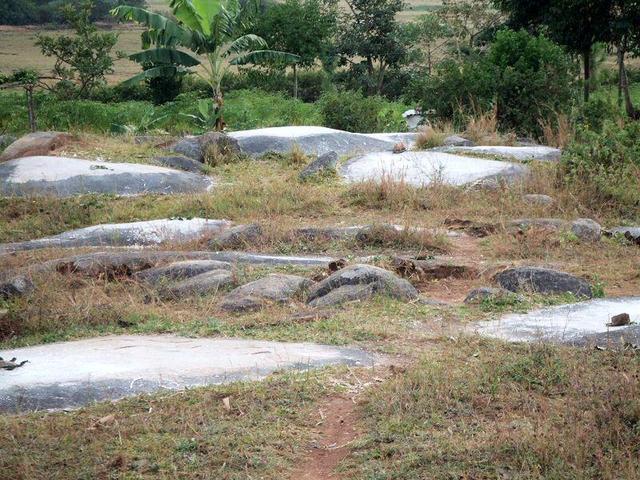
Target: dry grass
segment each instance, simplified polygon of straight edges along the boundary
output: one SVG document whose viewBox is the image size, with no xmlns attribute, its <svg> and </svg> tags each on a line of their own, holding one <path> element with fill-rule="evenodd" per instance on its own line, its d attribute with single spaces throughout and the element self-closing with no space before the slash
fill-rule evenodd
<svg viewBox="0 0 640 480">
<path fill-rule="evenodd" d="M 366 435 L 356 447 L 352 460 L 344 466 L 349 478 L 419 478 L 440 479 L 463 478 L 504 478 L 537 479 L 541 478 L 640 479 L 639 443 L 640 439 L 640 385 L 637 374 L 640 358 L 636 353 L 597 352 L 538 346 L 512 346 L 475 339 L 461 339 L 454 343 L 446 340 L 430 351 L 423 360 L 382 387 L 371 392 L 362 414 Z"/>
<path fill-rule="evenodd" d="M 556 114 L 556 119 L 541 119 L 539 122 L 543 132 L 543 143 L 546 145 L 558 148 L 563 149 L 571 142 L 574 136 L 574 130 L 568 115 L 566 114 Z"/>
<path fill-rule="evenodd" d="M 429 125 L 422 128 L 419 132 L 415 142 L 415 148 L 419 150 L 425 150 L 435 148 L 443 145 L 443 143 L 447 135 L 447 131 Z"/>
<path fill-rule="evenodd" d="M 498 124 L 497 105 L 491 110 L 486 112 L 476 107 L 474 114 L 469 116 L 464 134 L 465 137 L 479 145 L 513 145 L 517 137 L 513 134 L 501 134 L 498 130 Z"/>
<path fill-rule="evenodd" d="M 21 416 L 0 416 L 0 477 L 21 480 L 137 478 L 142 479 L 193 479 L 214 478 L 232 480 L 252 478 L 277 479 L 283 474 L 304 451 L 305 444 L 312 436 L 314 406 L 318 400 L 336 391 L 326 375 L 308 373 L 304 375 L 277 375 L 262 383 L 245 383 L 213 388 L 198 388 L 183 392 L 168 393 L 91 406 L 76 411 L 55 413 L 37 413 Z M 225 408 L 224 398 L 229 398 L 230 411 Z"/>
</svg>

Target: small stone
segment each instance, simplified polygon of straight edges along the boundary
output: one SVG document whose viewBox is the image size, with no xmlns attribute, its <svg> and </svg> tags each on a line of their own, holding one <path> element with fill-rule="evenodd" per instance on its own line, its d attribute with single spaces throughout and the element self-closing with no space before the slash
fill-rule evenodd
<svg viewBox="0 0 640 480">
<path fill-rule="evenodd" d="M 35 290 L 34 284 L 26 277 L 21 275 L 0 283 L 0 299 L 7 300 L 12 298 L 19 297 L 29 294 Z"/>
<path fill-rule="evenodd" d="M 261 239 L 263 231 L 259 224 L 250 224 L 246 225 L 240 225 L 228 229 L 217 235 L 210 241 L 209 246 L 213 250 L 236 249 L 254 245 Z"/>
<path fill-rule="evenodd" d="M 306 278 L 298 276 L 281 274 L 272 274 L 239 287 L 227 294 L 223 300 L 220 306 L 223 310 L 237 312 L 258 310 L 270 303 L 286 303 L 294 297 L 310 286 L 312 282 Z"/>
<path fill-rule="evenodd" d="M 335 173 L 338 161 L 338 154 L 333 150 L 322 155 L 305 167 L 299 175 L 299 179 L 303 181 L 315 175 L 327 173 Z"/>
<path fill-rule="evenodd" d="M 550 205 L 554 203 L 553 197 L 547 195 L 541 194 L 528 194 L 523 196 L 523 200 L 527 203 L 534 205 L 542 206 L 546 206 Z"/>
<path fill-rule="evenodd" d="M 596 242 L 600 240 L 602 235 L 602 229 L 600 225 L 593 220 L 589 219 L 582 218 L 576 220 L 572 223 L 571 230 L 580 240 L 585 241 Z"/>
<path fill-rule="evenodd" d="M 407 147 L 406 146 L 403 142 L 399 142 L 394 145 L 393 152 L 395 154 L 399 154 L 407 151 Z"/>
<path fill-rule="evenodd" d="M 627 313 L 622 313 L 612 317 L 610 321 L 607 325 L 607 326 L 614 327 L 619 327 L 629 325 L 631 322 L 630 315 Z"/>
<path fill-rule="evenodd" d="M 457 135 L 452 135 L 445 138 L 442 143 L 444 147 L 445 146 L 452 147 L 452 146 L 459 147 L 470 147 L 475 146 L 473 142 L 467 139 Z"/>
</svg>

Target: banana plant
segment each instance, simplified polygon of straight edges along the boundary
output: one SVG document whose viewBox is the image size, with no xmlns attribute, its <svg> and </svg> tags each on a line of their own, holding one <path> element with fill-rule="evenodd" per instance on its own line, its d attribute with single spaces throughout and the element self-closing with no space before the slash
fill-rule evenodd
<svg viewBox="0 0 640 480">
<path fill-rule="evenodd" d="M 247 32 L 247 20 L 258 4 L 255 0 L 168 0 L 173 19 L 142 8 L 123 5 L 112 10 L 111 14 L 122 21 L 131 21 L 147 27 L 142 36 L 142 51 L 131 55 L 130 59 L 141 64 L 152 64 L 150 68 L 124 82 L 130 84 L 153 78 L 184 73 L 194 73 L 204 79 L 211 88 L 215 111 L 215 130 L 224 129 L 223 110 L 224 102 L 221 84 L 225 73 L 230 66 L 279 61 L 294 63 L 300 58 L 296 55 L 268 49 L 265 39 Z M 190 70 L 200 66 L 200 70 Z"/>
</svg>

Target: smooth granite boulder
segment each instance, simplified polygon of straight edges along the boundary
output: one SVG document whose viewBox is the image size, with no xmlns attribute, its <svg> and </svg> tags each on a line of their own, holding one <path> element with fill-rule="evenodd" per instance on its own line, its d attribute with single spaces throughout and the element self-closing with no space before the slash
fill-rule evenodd
<svg viewBox="0 0 640 480">
<path fill-rule="evenodd" d="M 152 284 L 188 279 L 213 270 L 232 270 L 231 263 L 214 260 L 184 260 L 186 261 L 175 262 L 168 265 L 146 269 L 136 273 L 132 276 L 137 280 Z"/>
<path fill-rule="evenodd" d="M 239 225 L 225 230 L 217 234 L 209 243 L 209 248 L 213 250 L 236 249 L 242 249 L 256 244 L 261 239 L 263 234 L 262 227 L 258 224 L 250 224 L 246 225 Z"/>
<path fill-rule="evenodd" d="M 34 132 L 26 135 L 15 141 L 6 147 L 0 156 L 0 162 L 4 162 L 15 159 L 30 156 L 47 155 L 52 151 L 65 145 L 74 137 L 68 133 L 56 132 Z"/>
<path fill-rule="evenodd" d="M 347 182 L 351 183 L 373 181 L 378 183 L 388 179 L 405 182 L 410 185 L 417 187 L 423 187 L 435 182 L 459 186 L 497 180 L 509 182 L 526 176 L 528 169 L 522 165 L 503 161 L 487 160 L 433 151 L 412 151 L 394 155 L 392 152 L 376 152 L 352 159 L 342 166 L 340 172 Z"/>
<path fill-rule="evenodd" d="M 220 270 L 211 270 L 196 276 L 188 278 L 162 288 L 157 296 L 164 300 L 178 300 L 185 297 L 196 296 L 201 296 L 218 293 L 221 290 L 233 284 L 234 280 L 233 274 L 228 270 L 218 269 Z"/>
<path fill-rule="evenodd" d="M 544 206 L 553 205 L 554 201 L 553 197 L 547 195 L 541 194 L 527 194 L 523 196 L 523 199 L 526 203 L 539 206 Z"/>
<path fill-rule="evenodd" d="M 205 172 L 205 165 L 198 161 L 182 155 L 174 155 L 170 156 L 155 157 L 154 162 L 159 165 L 164 167 L 200 174 Z"/>
<path fill-rule="evenodd" d="M 472 141 L 457 135 L 453 135 L 445 138 L 442 143 L 444 146 L 457 147 L 470 147 L 475 145 Z"/>
<path fill-rule="evenodd" d="M 108 246 L 144 246 L 159 245 L 165 243 L 186 243 L 209 237 L 220 233 L 231 227 L 231 222 L 224 220 L 214 220 L 198 218 L 190 219 L 164 219 L 129 223 L 97 225 L 67 232 L 53 236 L 29 241 L 6 244 L 0 244 L 0 254 L 10 252 L 48 248 L 63 248 L 89 246 L 93 247 Z"/>
<path fill-rule="evenodd" d="M 340 156 L 382 151 L 392 151 L 396 142 L 387 138 L 377 138 L 371 135 L 352 133 L 322 127 L 308 126 L 293 126 L 289 127 L 279 127 L 233 132 L 228 135 L 238 141 L 242 153 L 254 156 L 260 156 L 270 152 L 281 153 L 290 152 L 295 146 L 303 151 L 306 155 L 322 155 L 332 151 Z"/>
<path fill-rule="evenodd" d="M 307 298 L 309 304 L 313 306 L 319 306 L 323 301 L 319 299 L 344 286 L 367 285 L 375 284 L 368 291 L 369 295 L 378 294 L 383 294 L 394 298 L 406 300 L 415 300 L 419 295 L 416 289 L 407 281 L 398 277 L 393 273 L 381 268 L 369 265 L 358 264 L 352 266 L 346 267 L 334 273 L 324 280 L 312 287 Z"/>
<path fill-rule="evenodd" d="M 469 153 L 479 155 L 493 156 L 502 157 L 506 159 L 521 161 L 548 161 L 555 162 L 559 161 L 562 153 L 560 149 L 544 146 L 462 146 L 460 147 L 451 147 L 446 151 L 451 151 L 457 153 Z"/>
<path fill-rule="evenodd" d="M 219 154 L 226 155 L 232 155 L 240 153 L 240 148 L 238 142 L 232 137 L 226 134 L 218 132 L 211 132 L 198 136 L 185 137 L 169 147 L 170 151 L 180 154 L 199 162 L 204 163 L 208 148 L 216 148 Z"/>
<path fill-rule="evenodd" d="M 478 304 L 484 301 L 499 301 L 503 300 L 522 301 L 522 297 L 508 290 L 501 288 L 482 287 L 473 290 L 468 294 L 464 301 L 465 304 Z"/>
<path fill-rule="evenodd" d="M 286 303 L 294 297 L 299 295 L 313 283 L 308 279 L 300 276 L 281 274 L 272 274 L 239 287 L 232 291 L 224 297 L 220 306 L 223 310 L 237 312 L 258 310 L 271 303 Z"/>
<path fill-rule="evenodd" d="M 535 228 L 545 230 L 563 232 L 561 231 L 572 232 L 580 240 L 588 242 L 596 242 L 600 240 L 602 233 L 602 228 L 598 223 L 590 219 L 578 219 L 573 222 L 555 218 L 527 218 L 525 219 L 519 219 L 511 221 L 507 228 L 511 229 L 526 230 L 531 228 Z"/>
<path fill-rule="evenodd" d="M 15 196 L 44 196 L 65 197 L 93 193 L 112 194 L 124 196 L 151 194 L 202 193 L 213 188 L 214 182 L 210 177 L 156 166 L 130 163 L 116 163 L 85 160 L 74 158 L 38 156 L 21 158 L 0 163 L 0 196 L 8 197 Z"/>
<path fill-rule="evenodd" d="M 299 175 L 300 180 L 304 181 L 312 177 L 323 174 L 335 173 L 338 161 L 338 153 L 331 151 L 320 156 L 305 167 Z"/>
<path fill-rule="evenodd" d="M 545 294 L 559 294 L 570 293 L 578 297 L 592 298 L 593 294 L 591 287 L 588 282 L 584 280 L 567 273 L 550 269 L 537 267 L 514 267 L 506 270 L 497 274 L 494 279 L 502 288 L 514 292 L 525 292 Z"/>
</svg>

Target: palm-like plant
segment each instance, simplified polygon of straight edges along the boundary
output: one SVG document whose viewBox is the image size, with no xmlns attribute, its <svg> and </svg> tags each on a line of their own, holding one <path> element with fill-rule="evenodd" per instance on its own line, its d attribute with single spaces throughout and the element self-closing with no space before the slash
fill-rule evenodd
<svg viewBox="0 0 640 480">
<path fill-rule="evenodd" d="M 224 104 L 221 84 L 224 75 L 229 66 L 272 61 L 296 62 L 299 57 L 288 53 L 268 50 L 266 42 L 259 36 L 246 33 L 246 21 L 253 8 L 257 8 L 256 0 L 170 0 L 169 4 L 175 20 L 139 7 L 120 6 L 111 11 L 112 15 L 123 21 L 132 21 L 144 25 L 147 29 L 142 35 L 142 51 L 131 55 L 130 59 L 139 63 L 153 66 L 124 82 L 130 84 L 153 78 L 191 72 L 190 68 L 200 66 L 204 73 L 198 71 L 194 72 L 211 86 L 216 118 L 215 128 L 220 131 L 224 126 L 222 112 Z"/>
</svg>

